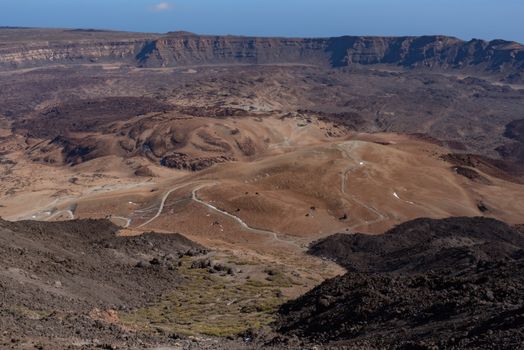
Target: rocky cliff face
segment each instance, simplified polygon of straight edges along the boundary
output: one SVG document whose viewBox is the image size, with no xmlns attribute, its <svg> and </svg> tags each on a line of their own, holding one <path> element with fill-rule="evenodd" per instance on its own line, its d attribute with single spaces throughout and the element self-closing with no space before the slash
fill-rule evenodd
<svg viewBox="0 0 524 350">
<path fill-rule="evenodd" d="M 246 64 L 299 63 L 325 65 L 329 64 L 329 54 L 326 50 L 328 46 L 328 39 L 301 39 L 267 38 L 198 36 L 189 34 L 171 34 L 148 43 L 137 57 L 139 64 L 146 66 L 162 66 L 208 64 Z"/>
<path fill-rule="evenodd" d="M 149 42 L 137 57 L 138 63 L 145 66 L 163 66 L 222 63 L 266 64 L 271 63 L 296 63 L 329 65 L 333 67 L 341 67 L 354 65 L 389 64 L 411 67 L 465 68 L 471 66 L 491 71 L 520 70 L 524 69 L 524 45 L 499 40 L 488 42 L 477 40 L 465 42 L 455 38 L 439 36 L 409 37 L 344 37 L 321 39 L 248 38 L 244 37 L 220 37 L 198 36 L 185 34 L 165 37 Z"/>
<path fill-rule="evenodd" d="M 500 71 L 506 69 L 524 69 L 524 46 L 519 44 L 500 40 L 488 42 L 480 40 L 473 40 L 465 42 L 455 38 L 440 36 L 424 36 L 420 37 L 346 37 L 329 39 L 330 44 L 327 50 L 331 53 L 331 62 L 333 66 L 347 66 L 353 64 L 391 64 L 409 67 L 431 67 L 454 68 L 465 68 L 469 66 L 476 66 L 493 71 Z"/>
<path fill-rule="evenodd" d="M 122 62 L 145 67 L 162 67 L 209 64 L 311 64 L 335 67 L 358 65 L 381 64 L 397 65 L 406 67 L 447 68 L 460 69 L 470 68 L 496 72 L 505 72 L 512 73 L 512 80 L 524 70 L 524 46 L 517 43 L 500 40 L 491 41 L 473 40 L 465 42 L 455 38 L 440 36 L 402 37 L 357 37 L 349 36 L 333 38 L 306 39 L 296 38 L 266 38 L 219 36 L 200 36 L 189 33 L 170 33 L 163 35 L 152 35 L 121 33 L 110 33 L 105 40 L 102 32 L 94 36 L 78 35 L 76 39 L 68 34 L 67 39 L 63 41 L 61 31 L 54 31 L 52 35 L 34 35 L 36 30 L 20 29 L 12 32 L 20 33 L 20 40 L 12 39 L 8 41 L 0 34 L 0 67 L 29 67 L 48 64 L 60 64 L 76 62 Z"/>
<path fill-rule="evenodd" d="M 126 41 L 106 42 L 100 41 L 94 42 L 64 43 L 60 42 L 52 43 L 46 42 L 28 43 L 24 43 L 20 45 L 10 45 L 6 47 L 0 47 L 0 67 L 13 68 L 38 66 L 42 65 L 57 64 L 99 62 L 125 62 L 134 63 L 134 58 L 144 45 L 144 42 L 140 40 L 124 40 Z"/>
</svg>

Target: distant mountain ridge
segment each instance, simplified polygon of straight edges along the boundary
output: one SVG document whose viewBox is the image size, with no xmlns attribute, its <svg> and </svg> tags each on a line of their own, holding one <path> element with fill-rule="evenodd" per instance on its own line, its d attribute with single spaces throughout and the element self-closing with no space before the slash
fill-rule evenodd
<svg viewBox="0 0 524 350">
<path fill-rule="evenodd" d="M 394 37 L 348 36 L 329 38 L 270 38 L 198 35 L 186 32 L 174 32 L 161 35 L 96 31 L 17 29 L 1 29 L 0 34 L 0 68 L 19 68 L 45 65 L 90 62 L 121 62 L 144 67 L 165 67 L 216 64 L 311 64 L 329 67 L 344 67 L 358 65 L 382 64 L 413 68 L 468 69 L 507 74 L 508 78 L 520 80 L 520 75 L 524 69 L 524 44 L 501 40 L 485 41 L 475 39 L 467 42 L 456 38 L 444 36 Z"/>
</svg>

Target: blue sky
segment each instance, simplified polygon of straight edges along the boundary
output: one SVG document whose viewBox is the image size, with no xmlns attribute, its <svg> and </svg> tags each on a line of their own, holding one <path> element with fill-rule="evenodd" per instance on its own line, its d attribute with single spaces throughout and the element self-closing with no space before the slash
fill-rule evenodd
<svg viewBox="0 0 524 350">
<path fill-rule="evenodd" d="M 73 28 L 98 28 L 152 32 L 164 32 L 178 30 L 185 30 L 203 34 L 233 34 L 271 36 L 306 36 L 319 37 L 345 35 L 407 35 L 442 34 L 455 36 L 465 39 L 477 38 L 488 39 L 500 38 L 524 42 L 524 0 L 164 0 L 0 0 L 0 26 L 64 27 Z"/>
</svg>

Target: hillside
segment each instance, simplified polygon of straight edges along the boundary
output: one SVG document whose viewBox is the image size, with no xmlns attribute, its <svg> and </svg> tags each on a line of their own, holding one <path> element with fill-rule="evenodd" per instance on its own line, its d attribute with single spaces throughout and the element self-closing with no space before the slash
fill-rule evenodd
<svg viewBox="0 0 524 350">
<path fill-rule="evenodd" d="M 285 338 L 294 335 L 328 347 L 408 349 L 512 349 L 519 348 L 524 340 L 524 316 L 522 283 L 524 274 L 524 235 L 504 223 L 484 218 L 450 218 L 439 220 L 419 219 L 404 223 L 380 236 L 350 235 L 335 235 L 312 245 L 310 252 L 338 261 L 350 270 L 347 274 L 327 281 L 301 297 L 282 306 L 276 326 Z"/>
<path fill-rule="evenodd" d="M 184 277 L 172 267 L 184 256 L 206 254 L 205 248 L 177 234 L 167 235 L 148 233 L 138 237 L 116 237 L 118 227 L 106 220 L 83 220 L 52 223 L 30 222 L 9 222 L 0 220 L 0 284 L 2 292 L 0 319 L 0 347 L 4 348 L 9 344 L 21 348 L 35 342 L 46 348 L 52 344 L 53 348 L 67 347 L 61 342 L 72 343 L 72 338 L 94 340 L 93 347 L 126 339 L 128 346 L 136 346 L 144 341 L 151 342 L 153 338 L 148 335 L 129 332 L 115 325 L 111 319 L 117 312 L 108 310 L 125 310 L 145 305 L 181 284 Z"/>
<path fill-rule="evenodd" d="M 524 253 L 524 236 L 516 230 L 499 221 L 481 217 L 475 218 L 454 218 L 438 220 L 431 220 L 423 218 L 403 223 L 376 237 L 363 234 L 346 235 L 342 234 L 334 235 L 314 243 L 309 250 L 310 254 L 331 259 L 342 265 L 350 271 L 371 272 L 425 272 L 452 267 L 456 269 L 485 260 L 510 260 Z"/>
</svg>

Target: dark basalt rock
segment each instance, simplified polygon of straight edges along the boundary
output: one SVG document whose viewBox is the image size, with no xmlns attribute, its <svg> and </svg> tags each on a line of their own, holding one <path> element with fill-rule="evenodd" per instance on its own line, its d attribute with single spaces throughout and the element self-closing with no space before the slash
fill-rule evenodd
<svg viewBox="0 0 524 350">
<path fill-rule="evenodd" d="M 235 160 L 233 157 L 223 156 L 210 157 L 200 158 L 195 158 L 183 153 L 176 152 L 162 158 L 160 164 L 167 167 L 181 170 L 200 171 L 218 163 L 222 163 Z"/>
<path fill-rule="evenodd" d="M 467 178 L 472 181 L 480 183 L 487 185 L 492 185 L 491 181 L 485 177 L 481 175 L 475 170 L 470 168 L 458 166 L 456 166 L 452 168 L 454 172 Z"/>
<path fill-rule="evenodd" d="M 337 234 L 314 243 L 309 250 L 310 254 L 333 260 L 351 271 L 366 272 L 423 272 L 445 268 L 452 268 L 457 269 L 461 266 L 468 266 L 482 260 L 493 261 L 503 261 L 524 254 L 524 236 L 519 232 L 506 224 L 496 220 L 482 217 L 473 218 L 460 217 L 439 220 L 427 219 L 418 219 L 401 224 L 380 236 L 372 236 L 364 234 Z"/>
<path fill-rule="evenodd" d="M 297 337 L 332 348 L 444 349 L 519 349 L 524 341 L 524 291 L 521 287 L 524 283 L 524 234 L 499 221 L 485 218 L 452 218 L 441 220 L 419 219 L 402 224 L 380 236 L 354 235 L 334 235 L 312 245 L 310 253 L 335 260 L 350 270 L 347 274 L 327 281 L 301 297 L 282 306 L 275 327 L 285 339 Z"/>
</svg>

